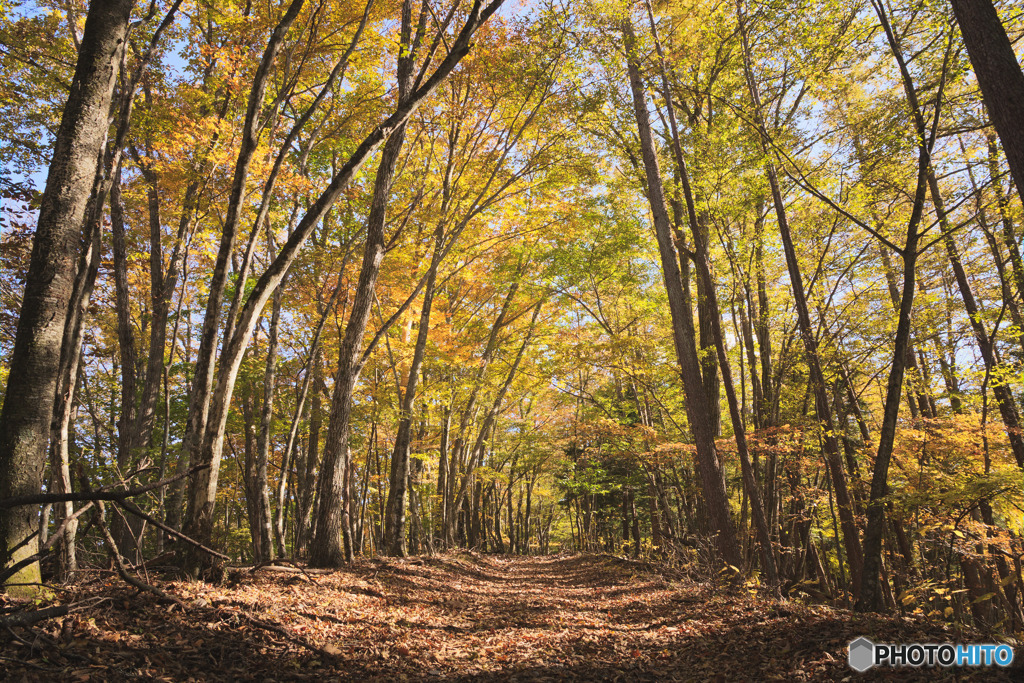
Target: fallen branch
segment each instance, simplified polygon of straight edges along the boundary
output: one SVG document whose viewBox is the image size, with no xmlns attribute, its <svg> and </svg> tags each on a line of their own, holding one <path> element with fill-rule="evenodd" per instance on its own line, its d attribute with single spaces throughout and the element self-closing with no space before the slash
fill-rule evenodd
<svg viewBox="0 0 1024 683">
<path fill-rule="evenodd" d="M 186 471 L 171 477 L 144 485 L 120 491 L 115 490 L 115 485 L 103 487 L 97 491 L 91 492 L 34 494 L 0 499 L 0 509 L 6 509 L 20 506 L 67 502 L 93 502 L 106 501 L 121 502 L 125 499 L 139 495 L 168 485 L 185 478 L 202 469 L 209 467 L 209 464 L 199 464 Z"/>
<path fill-rule="evenodd" d="M 285 628 L 274 623 L 266 622 L 251 616 L 240 610 L 239 611 L 221 612 L 221 614 L 237 614 L 253 625 L 259 628 L 276 633 L 284 637 L 291 642 L 329 659 L 337 659 L 338 653 L 329 651 L 313 644 L 293 634 Z"/>
<path fill-rule="evenodd" d="M 36 610 L 18 612 L 0 617 L 0 625 L 7 627 L 22 626 L 20 627 L 30 626 L 45 620 L 66 615 L 69 611 L 68 605 L 56 605 Z"/>
<path fill-rule="evenodd" d="M 118 500 L 113 502 L 115 502 L 128 512 L 137 516 L 167 533 L 193 546 L 206 553 L 226 561 L 230 561 L 230 557 L 205 546 L 190 537 L 185 535 L 144 512 L 133 503 L 127 500 Z"/>
<path fill-rule="evenodd" d="M 295 573 L 299 573 L 307 575 L 324 575 L 333 573 L 336 570 L 328 569 L 304 568 L 297 566 L 267 565 L 257 565 L 248 571 L 254 572 L 259 570 L 263 570 L 276 572 Z"/>
</svg>

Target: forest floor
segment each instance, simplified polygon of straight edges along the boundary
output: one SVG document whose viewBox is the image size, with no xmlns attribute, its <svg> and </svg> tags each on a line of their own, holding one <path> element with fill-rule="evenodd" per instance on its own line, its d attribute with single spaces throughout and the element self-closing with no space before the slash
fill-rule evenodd
<svg viewBox="0 0 1024 683">
<path fill-rule="evenodd" d="M 292 680 L 621 681 L 938 680 L 1021 680 L 1021 671 L 909 668 L 855 674 L 847 665 L 847 642 L 863 634 L 878 642 L 979 642 L 979 636 L 918 618 L 863 616 L 832 608 L 768 600 L 746 591 L 674 577 L 654 565 L 595 555 L 514 558 L 460 554 L 428 558 L 360 562 L 346 570 L 321 575 L 279 570 L 235 571 L 223 585 L 168 581 L 157 584 L 181 603 L 165 603 L 148 593 L 138 593 L 108 574 L 85 584 L 66 600 L 95 601 L 88 609 L 34 626 L 0 630 L 0 679 L 16 681 L 91 681 L 156 680 L 189 681 Z"/>
</svg>

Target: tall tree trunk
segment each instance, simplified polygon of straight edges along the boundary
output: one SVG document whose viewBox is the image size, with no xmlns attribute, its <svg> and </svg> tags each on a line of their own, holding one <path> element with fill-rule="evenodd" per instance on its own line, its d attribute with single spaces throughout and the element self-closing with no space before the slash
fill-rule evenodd
<svg viewBox="0 0 1024 683">
<path fill-rule="evenodd" d="M 737 400 L 721 326 L 721 317 L 714 280 L 711 273 L 707 226 L 698 215 L 687 168 L 682 152 L 664 57 L 650 1 L 645 3 L 656 48 L 672 136 L 672 147 L 681 184 L 690 228 L 694 238 L 694 251 L 689 256 L 697 269 L 699 310 L 701 325 L 701 347 L 713 346 L 716 352 L 717 364 L 703 363 L 704 381 L 709 410 L 718 415 L 719 391 L 718 370 L 721 370 L 738 450 L 746 492 L 750 498 L 756 529 L 762 552 L 762 565 L 772 590 L 777 590 L 777 570 L 759 489 L 749 457 L 741 408 Z"/>
<path fill-rule="evenodd" d="M 260 507 L 261 497 L 257 482 L 257 429 L 253 403 L 253 389 L 250 383 L 244 383 L 241 393 L 244 444 L 243 463 L 243 480 L 245 495 L 245 516 L 248 523 L 252 548 L 252 559 L 257 562 L 267 555 L 260 522 Z"/>
<path fill-rule="evenodd" d="M 68 312 L 85 209 L 92 189 L 98 162 L 106 138 L 110 104 L 124 46 L 133 0 L 96 0 L 90 5 L 70 93 L 62 116 L 39 213 L 15 341 L 10 358 L 10 372 L 0 420 L 0 498 L 36 493 L 40 490 L 57 387 L 64 325 Z M 36 553 L 36 509 L 30 505 L 0 511 L 0 538 L 3 566 Z M 12 591 L 33 594 L 40 579 L 38 563 L 32 563 L 8 579 L 7 583 L 29 584 Z"/>
<path fill-rule="evenodd" d="M 264 376 L 264 392 L 260 420 L 260 430 L 257 441 L 256 478 L 255 484 L 258 494 L 257 519 L 253 520 L 259 527 L 260 544 L 262 552 L 256 561 L 265 561 L 274 557 L 268 475 L 268 465 L 272 443 L 272 431 L 274 396 L 276 389 L 278 330 L 281 315 L 282 299 L 282 289 L 278 288 L 274 293 L 272 313 L 268 333 L 267 354 Z M 285 478 L 283 470 L 280 477 Z"/>
<path fill-rule="evenodd" d="M 117 423 L 117 442 L 116 463 L 119 474 L 123 477 L 133 468 L 136 448 L 140 445 L 136 438 L 137 416 L 136 408 L 137 368 L 137 348 L 131 319 L 130 290 L 128 279 L 126 231 L 121 193 L 121 168 L 120 163 L 113 171 L 110 183 L 110 213 L 118 345 L 121 376 L 120 411 Z M 110 525 L 112 534 L 123 557 L 134 565 L 141 560 L 138 536 L 141 527 L 134 516 L 130 521 L 122 514 L 116 514 Z"/>
<path fill-rule="evenodd" d="M 861 549 L 852 500 L 847 484 L 847 479 L 837 438 L 837 431 L 817 348 L 817 339 L 812 326 L 802 277 L 774 164 L 768 159 L 771 152 L 764 137 L 767 133 L 763 116 L 760 97 L 752 69 L 751 56 L 743 12 L 738 12 L 743 45 L 744 71 L 755 114 L 761 145 L 766 157 L 765 167 L 791 282 L 800 333 L 806 354 L 811 386 L 814 392 L 817 417 L 824 431 L 823 437 L 826 462 L 838 502 L 844 542 L 856 592 L 859 583 L 861 559 Z"/>
<path fill-rule="evenodd" d="M 405 520 L 406 494 L 409 477 L 409 466 L 413 410 L 418 381 L 429 335 L 429 325 L 437 271 L 440 261 L 444 237 L 443 226 L 439 225 L 435 232 L 434 252 L 430 264 L 413 357 L 402 403 L 399 423 L 392 457 L 389 481 L 389 491 L 384 521 L 384 551 L 391 556 L 402 557 L 406 555 L 405 538 Z"/>
<path fill-rule="evenodd" d="M 923 381 L 923 376 L 918 367 L 917 356 L 913 341 L 908 344 L 905 365 L 911 376 L 907 384 L 907 398 L 912 414 L 920 413 L 923 417 L 935 417 L 931 412 L 927 394 L 927 387 Z M 883 265 L 891 301 L 895 310 L 898 314 L 900 307 L 900 291 L 897 280 L 897 276 L 887 249 L 884 245 L 878 244 L 879 252 Z"/>
<path fill-rule="evenodd" d="M 84 321 L 99 268 L 101 253 L 100 224 L 94 221 L 88 229 L 92 236 L 83 247 L 74 286 L 62 344 L 59 385 L 50 445 L 51 451 L 51 490 L 55 493 L 71 493 L 70 448 L 71 431 L 70 426 L 75 405 L 75 396 L 79 379 L 78 374 L 81 361 Z M 76 544 L 78 521 L 74 519 L 67 524 L 60 545 L 58 577 L 63 581 L 72 580 L 77 569 L 77 557 Z M 70 501 L 59 506 L 60 513 L 56 517 L 57 522 L 72 515 L 75 509 Z"/>
<path fill-rule="evenodd" d="M 716 350 L 730 412 L 737 449 L 740 458 L 742 475 L 745 489 L 750 500 L 754 524 L 761 551 L 762 567 L 765 573 L 768 586 L 774 591 L 778 592 L 778 574 L 768 526 L 761 495 L 750 459 L 746 438 L 746 431 L 732 380 L 730 365 L 721 328 L 717 297 L 714 287 L 714 282 L 706 259 L 695 259 L 699 276 L 703 282 L 711 315 L 710 320 Z"/>
<path fill-rule="evenodd" d="M 927 192 L 927 177 L 931 162 L 931 152 L 934 141 L 934 127 L 930 133 L 917 98 L 917 94 L 899 44 L 883 6 L 877 2 L 872 2 L 884 30 L 892 53 L 899 68 L 908 106 L 913 118 L 915 136 L 918 142 L 918 170 L 911 214 L 908 223 L 905 244 L 900 254 L 903 259 L 903 283 L 892 363 L 888 379 L 883 417 L 872 477 L 864 543 L 864 558 L 862 583 L 856 606 L 861 611 L 881 611 L 888 583 L 883 576 L 882 543 L 885 527 L 885 509 L 884 500 L 888 493 L 887 477 L 893 449 L 907 355 L 910 343 L 911 319 L 916 281 L 916 264 L 920 236 L 918 231 Z M 944 80 L 939 85 L 940 97 Z"/>
<path fill-rule="evenodd" d="M 1021 256 L 1020 248 L 1009 210 L 1009 199 L 999 178 L 999 172 L 997 156 L 998 152 L 994 134 L 988 134 L 987 139 L 989 177 L 995 192 L 1001 219 L 1003 238 L 1012 266 L 1013 278 L 1017 297 L 1024 303 L 1024 263 Z"/>
<path fill-rule="evenodd" d="M 1012 176 L 1019 194 L 1024 194 L 1024 75 L 992 0 L 950 0 L 981 90 L 984 103 L 1004 149 Z"/>
<path fill-rule="evenodd" d="M 320 435 L 322 424 L 322 409 L 321 386 L 323 382 L 321 363 L 318 352 L 312 355 L 313 393 L 311 402 L 308 444 L 304 454 L 299 459 L 296 466 L 296 485 L 298 501 L 295 524 L 296 528 L 295 537 L 294 554 L 298 555 L 307 549 L 310 532 L 310 517 L 313 507 L 316 484 L 316 474 L 319 468 L 320 452 Z"/>
<path fill-rule="evenodd" d="M 660 169 L 648 112 L 645 90 L 635 52 L 636 42 L 632 27 L 627 21 L 622 25 L 629 77 L 642 152 L 650 203 L 673 325 L 674 344 L 686 395 L 686 408 L 696 447 L 696 458 L 701 476 L 703 491 L 721 557 L 728 565 L 741 566 L 742 560 L 729 507 L 723 472 L 714 445 L 715 431 L 714 417 L 708 409 L 704 382 L 697 350 L 692 311 L 685 304 L 679 262 L 666 203 Z"/>
<path fill-rule="evenodd" d="M 437 485 L 438 505 L 438 512 L 436 522 L 436 527 L 440 532 L 441 543 L 447 539 L 446 530 L 448 526 L 448 502 L 449 496 L 448 473 L 449 469 L 448 462 L 450 455 L 449 443 L 451 427 L 451 421 L 453 409 L 451 403 L 445 407 L 444 418 L 442 422 L 438 458 L 438 481 Z"/>
<path fill-rule="evenodd" d="M 757 298 L 757 307 L 751 309 L 756 322 L 754 329 L 758 344 L 759 358 L 761 366 L 761 385 L 764 398 L 763 422 L 762 427 L 769 427 L 777 424 L 780 407 L 780 402 L 774 384 L 774 374 L 772 366 L 772 348 L 769 323 L 770 319 L 770 309 L 767 291 L 767 280 L 764 262 L 764 216 L 763 205 L 759 199 L 756 209 L 754 245 L 754 257 Z"/>
<path fill-rule="evenodd" d="M 385 144 L 375 178 L 374 192 L 367 222 L 367 234 L 361 270 L 340 353 L 323 464 L 317 488 L 320 504 L 314 532 L 314 543 L 310 557 L 312 566 L 333 567 L 352 560 L 350 475 L 351 461 L 349 440 L 352 397 L 361 367 L 361 354 L 377 279 L 385 251 L 385 222 L 394 174 L 404 142 L 406 127 L 403 120 L 390 136 Z M 401 53 L 398 60 L 399 107 L 409 96 L 414 76 L 415 54 L 414 41 L 418 44 L 422 28 L 413 36 L 412 0 L 405 0 L 402 7 L 401 40 Z"/>
<path fill-rule="evenodd" d="M 517 273 L 516 278 L 511 285 L 504 299 L 498 315 L 490 330 L 487 343 L 476 369 L 472 391 L 461 414 L 455 440 L 449 448 L 450 433 L 451 407 L 448 412 L 442 434 L 441 457 L 440 461 L 442 470 L 439 474 L 439 485 L 442 504 L 442 537 L 449 545 L 453 542 L 456 520 L 455 490 L 458 467 L 464 455 L 468 437 L 468 430 L 475 413 L 480 391 L 483 386 L 483 379 L 498 346 L 498 335 L 508 322 L 512 303 L 519 289 L 518 276 L 522 273 Z"/>
<path fill-rule="evenodd" d="M 289 479 L 292 455 L 299 446 L 299 427 L 310 388 L 318 374 L 316 370 L 319 352 L 321 335 L 330 312 L 334 310 L 335 304 L 342 288 L 338 285 L 334 291 L 327 305 L 321 314 L 310 345 L 309 357 L 306 362 L 304 375 L 297 399 L 292 421 L 282 458 L 281 474 L 276 495 L 277 504 L 274 525 L 275 541 L 279 558 L 285 556 L 285 527 L 286 495 Z M 296 484 L 302 486 L 302 482 L 300 468 L 296 465 Z M 293 548 L 293 555 L 300 551 L 297 536 Z M 319 397 L 319 388 L 314 386 L 315 395 Z"/>
</svg>

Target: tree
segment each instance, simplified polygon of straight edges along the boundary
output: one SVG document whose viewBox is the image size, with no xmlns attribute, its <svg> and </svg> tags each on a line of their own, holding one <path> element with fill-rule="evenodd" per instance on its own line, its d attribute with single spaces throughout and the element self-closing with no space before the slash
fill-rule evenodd
<svg viewBox="0 0 1024 683">
<path fill-rule="evenodd" d="M 37 492 L 41 486 L 57 384 L 63 336 L 86 205 L 93 190 L 99 156 L 107 135 L 107 124 L 112 94 L 123 54 L 133 0 L 94 0 L 90 7 L 72 85 L 59 128 L 41 204 L 14 348 L 9 359 L 11 367 L 0 422 L 0 498 Z M 35 554 L 34 528 L 35 510 L 28 506 L 0 511 L 0 536 L 4 545 L 4 565 Z M 38 565 L 31 565 L 8 582 L 33 584 L 39 581 Z"/>
<path fill-rule="evenodd" d="M 631 91 L 641 147 L 650 205 L 659 247 L 659 253 L 673 321 L 673 338 L 687 396 L 687 414 L 696 445 L 697 460 L 701 476 L 703 492 L 716 537 L 717 545 L 723 561 L 735 567 L 742 564 L 734 526 L 729 509 L 723 474 L 714 443 L 717 408 L 709 405 L 696 346 L 692 314 L 683 291 L 678 255 L 665 202 L 663 186 L 648 113 L 645 91 L 637 61 L 637 42 L 628 19 L 622 26 Z"/>
<path fill-rule="evenodd" d="M 1008 161 L 1011 173 L 1020 195 L 1024 196 L 1024 114 L 1024 75 L 992 0 L 950 0 L 974 69 L 990 119 L 998 134 Z"/>
</svg>

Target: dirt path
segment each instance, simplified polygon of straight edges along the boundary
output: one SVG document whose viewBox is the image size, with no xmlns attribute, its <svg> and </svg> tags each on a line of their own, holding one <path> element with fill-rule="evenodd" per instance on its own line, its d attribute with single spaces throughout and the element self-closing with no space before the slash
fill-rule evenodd
<svg viewBox="0 0 1024 683">
<path fill-rule="evenodd" d="M 846 663 L 846 643 L 862 634 L 881 642 L 972 642 L 978 637 L 944 630 L 943 625 L 902 618 L 865 618 L 828 608 L 772 603 L 746 593 L 667 579 L 648 565 L 602 556 L 501 558 L 464 555 L 388 562 L 368 561 L 346 571 L 314 576 L 264 571 L 237 575 L 223 587 L 172 581 L 161 586 L 184 601 L 186 608 L 156 604 L 148 595 L 135 596 L 116 586 L 87 586 L 88 596 L 112 598 L 62 624 L 55 621 L 3 644 L 0 673 L 7 664 L 10 680 L 387 680 L 671 681 L 708 680 L 873 680 L 881 675 L 855 675 Z M 938 680 L 945 671 L 904 669 L 894 673 L 899 680 Z M 976 675 L 978 680 L 998 680 L 989 669 Z"/>
</svg>

